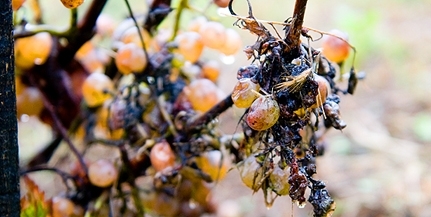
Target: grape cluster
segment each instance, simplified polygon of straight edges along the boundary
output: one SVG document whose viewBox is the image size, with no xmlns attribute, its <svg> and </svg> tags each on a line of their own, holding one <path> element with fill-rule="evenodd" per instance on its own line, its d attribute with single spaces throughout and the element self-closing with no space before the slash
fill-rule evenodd
<svg viewBox="0 0 431 217">
<path fill-rule="evenodd" d="M 253 64 L 239 68 L 237 75 L 238 81 L 231 96 L 234 104 L 240 108 L 246 108 L 242 124 L 247 142 L 242 150 L 244 159 L 238 168 L 243 182 L 254 191 L 263 190 L 267 204 L 271 205 L 273 200 L 268 198 L 271 193 L 278 195 L 288 195 L 302 208 L 306 203 L 305 193 L 308 187 L 312 194 L 308 200 L 313 205 L 315 216 L 329 216 L 335 208 L 335 203 L 326 190 L 323 182 L 314 179 L 312 175 L 316 172 L 314 161 L 315 157 L 322 154 L 323 150 L 322 143 L 324 139 L 321 132 L 330 127 L 340 130 L 346 126 L 340 117 L 339 110 L 339 97 L 337 93 L 346 92 L 337 87 L 334 79 L 339 73 L 337 63 L 341 64 L 348 56 L 350 48 L 344 33 L 332 32 L 323 38 L 323 52 L 312 48 L 309 43 L 302 43 L 299 48 L 292 50 L 287 39 L 275 37 L 260 23 L 250 17 L 240 20 L 244 28 L 260 36 L 255 44 L 248 46 L 244 50 L 249 58 L 253 58 Z M 291 26 L 287 26 L 285 30 L 287 35 Z M 324 196 L 318 191 L 324 191 Z"/>
<path fill-rule="evenodd" d="M 21 27 L 31 34 L 17 38 L 15 46 L 16 67 L 18 72 L 17 83 L 18 115 L 36 115 L 56 128 L 69 128 L 71 134 L 62 136 L 67 140 L 85 148 L 85 153 L 78 153 L 64 174 L 51 167 L 45 169 L 59 172 L 68 190 L 49 200 L 53 207 L 49 212 L 54 216 L 107 215 L 108 206 L 93 205 L 100 200 L 114 204 L 114 212 L 133 213 L 148 213 L 159 216 L 198 216 L 216 211 L 215 205 L 210 196 L 210 191 L 216 182 L 225 176 L 232 163 L 226 147 L 230 140 L 226 139 L 215 123 L 205 124 L 189 130 L 190 122 L 204 114 L 228 96 L 217 85 L 221 67 L 219 61 L 204 59 L 202 55 L 205 48 L 212 50 L 220 55 L 232 55 L 238 52 L 242 46 L 240 37 L 236 30 L 228 28 L 199 14 L 186 28 L 177 30 L 144 28 L 145 21 L 138 16 L 124 20 L 117 25 L 108 15 L 100 15 L 96 22 L 94 37 L 80 46 L 70 64 L 63 65 L 57 54 L 72 41 L 72 36 L 62 40 L 63 35 L 43 31 L 32 35 L 28 24 Z M 50 97 L 62 84 L 66 85 L 67 94 L 72 94 L 72 102 L 78 102 L 76 116 L 71 115 L 72 107 L 54 107 L 56 101 Z M 112 153 L 107 156 L 99 156 L 86 152 L 94 146 L 114 147 L 119 154 Z M 54 70 L 59 73 L 52 78 L 58 78 L 65 83 L 52 84 L 39 71 Z M 84 1 L 62 1 L 66 7 L 74 9 Z M 37 161 L 30 161 L 29 173 L 42 165 Z M 63 122 L 62 112 L 74 122 Z M 67 97 L 59 96 L 59 104 L 63 106 Z M 49 158 L 52 154 L 41 152 L 40 156 Z M 121 210 L 123 206 L 133 206 L 129 211 Z M 226 1 L 218 1 L 215 5 L 226 4 Z M 117 201 L 116 197 L 123 197 L 124 201 Z M 110 49 L 106 49 L 106 42 L 110 43 Z M 134 201 L 133 205 L 128 204 L 126 200 Z M 28 212 L 32 207 L 25 206 Z M 59 90 L 58 95 L 66 93 Z"/>
</svg>

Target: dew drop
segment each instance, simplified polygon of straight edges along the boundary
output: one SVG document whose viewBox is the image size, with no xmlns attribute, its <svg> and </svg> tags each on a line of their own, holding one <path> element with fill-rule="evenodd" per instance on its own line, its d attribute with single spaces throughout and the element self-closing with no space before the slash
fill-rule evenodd
<svg viewBox="0 0 431 217">
<path fill-rule="evenodd" d="M 34 64 L 37 65 L 42 65 L 44 63 L 43 59 L 39 58 L 35 58 L 37 59 L 34 59 Z"/>
<path fill-rule="evenodd" d="M 26 114 L 22 114 L 24 115 L 21 115 L 20 120 L 22 122 L 28 122 L 30 120 L 30 116 Z"/>
</svg>

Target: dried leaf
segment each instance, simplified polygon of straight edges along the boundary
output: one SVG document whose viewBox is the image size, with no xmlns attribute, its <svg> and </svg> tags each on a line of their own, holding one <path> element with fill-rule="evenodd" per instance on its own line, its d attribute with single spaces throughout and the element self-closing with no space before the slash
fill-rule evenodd
<svg viewBox="0 0 431 217">
<path fill-rule="evenodd" d="M 21 198 L 20 205 L 21 203 L 21 212 L 20 217 L 49 217 L 52 209 L 52 200 L 45 200 L 45 196 L 44 192 L 40 190 L 36 183 L 27 176 L 23 176 L 24 182 L 27 187 L 27 192 L 25 196 Z"/>
</svg>

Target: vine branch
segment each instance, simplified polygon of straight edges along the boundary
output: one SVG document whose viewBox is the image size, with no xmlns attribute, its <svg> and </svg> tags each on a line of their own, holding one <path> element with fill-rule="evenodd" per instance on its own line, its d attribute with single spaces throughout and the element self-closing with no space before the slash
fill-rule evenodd
<svg viewBox="0 0 431 217">
<path fill-rule="evenodd" d="M 286 28 L 286 43 L 290 45 L 291 48 L 299 48 L 299 47 L 301 43 L 300 38 L 302 30 L 302 26 L 303 24 L 306 7 L 307 1 L 309 0 L 296 0 L 295 4 L 292 21 L 292 25 Z"/>
<path fill-rule="evenodd" d="M 95 33 L 95 28 L 96 22 L 102 10 L 107 2 L 107 0 L 94 0 L 81 21 L 78 24 L 77 30 L 75 34 L 71 37 L 69 42 L 66 46 L 61 48 L 58 57 L 60 65 L 66 66 L 72 60 L 76 53 L 83 44 L 92 38 Z"/>
<path fill-rule="evenodd" d="M 204 114 L 196 118 L 189 120 L 187 124 L 187 128 L 186 131 L 188 132 L 192 132 L 198 130 L 199 130 L 200 126 L 204 125 L 208 123 L 212 120 L 213 120 L 222 113 L 224 112 L 233 105 L 233 100 L 232 102 L 231 94 L 229 94 L 226 98 L 213 107 L 208 111 Z"/>
</svg>

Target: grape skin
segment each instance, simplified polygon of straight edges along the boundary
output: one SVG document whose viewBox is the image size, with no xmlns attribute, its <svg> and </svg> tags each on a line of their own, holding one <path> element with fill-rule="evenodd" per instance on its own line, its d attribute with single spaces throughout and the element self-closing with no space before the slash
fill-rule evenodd
<svg viewBox="0 0 431 217">
<path fill-rule="evenodd" d="M 88 169 L 88 176 L 91 183 L 96 186 L 101 187 L 108 187 L 114 183 L 118 176 L 118 171 L 110 161 L 103 159 L 101 159 L 91 164 Z"/>
<path fill-rule="evenodd" d="M 278 104 L 272 97 L 268 96 L 261 96 L 253 102 L 247 115 L 246 120 L 248 126 L 255 130 L 260 131 L 268 129 L 274 125 L 277 121 L 279 117 L 280 113 L 280 109 Z"/>
<path fill-rule="evenodd" d="M 232 93 L 232 99 L 235 105 L 239 108 L 247 108 L 251 106 L 251 105 L 258 96 L 258 91 L 259 93 L 260 88 L 259 84 L 252 82 L 250 78 L 242 78 L 236 84 Z"/>
</svg>

